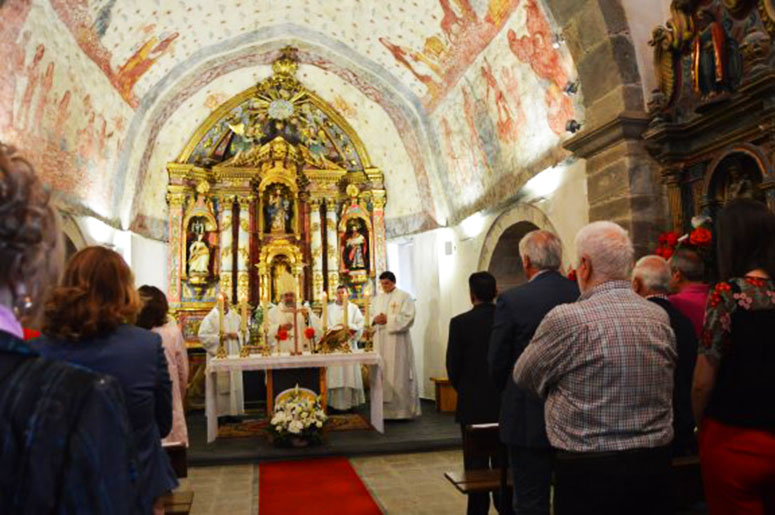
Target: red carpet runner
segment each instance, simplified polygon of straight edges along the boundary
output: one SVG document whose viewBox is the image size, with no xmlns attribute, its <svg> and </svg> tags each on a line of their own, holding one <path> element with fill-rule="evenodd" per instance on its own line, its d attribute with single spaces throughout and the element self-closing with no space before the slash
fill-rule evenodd
<svg viewBox="0 0 775 515">
<path fill-rule="evenodd" d="M 346 458 L 325 458 L 318 459 L 259 464 L 259 515 L 272 515 L 313 514 L 360 515 L 381 514 L 380 509 Z"/>
</svg>

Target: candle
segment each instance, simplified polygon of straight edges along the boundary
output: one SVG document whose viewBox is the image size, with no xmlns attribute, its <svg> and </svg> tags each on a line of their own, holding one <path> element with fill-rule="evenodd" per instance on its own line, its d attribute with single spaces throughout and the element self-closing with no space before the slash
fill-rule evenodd
<svg viewBox="0 0 775 515">
<path fill-rule="evenodd" d="M 369 313 L 370 311 L 370 295 L 368 291 L 364 293 L 364 307 L 365 319 L 366 327 L 369 328 L 371 324 Z"/>
<path fill-rule="evenodd" d="M 219 316 L 219 335 L 223 336 L 225 332 L 224 327 L 224 295 L 220 294 L 217 299 L 217 305 Z"/>
<path fill-rule="evenodd" d="M 343 300 L 342 309 L 343 307 L 343 325 L 348 332 L 349 335 L 348 313 L 349 309 L 349 305 L 348 295 L 346 295 Z"/>
<path fill-rule="evenodd" d="M 328 309 L 327 294 L 324 290 L 321 295 L 322 309 L 322 316 L 323 334 L 325 335 L 327 328 L 328 322 L 327 315 Z"/>
<path fill-rule="evenodd" d="M 241 331 L 243 334 L 247 334 L 248 322 L 248 306 L 247 302 L 243 300 L 241 304 Z"/>
</svg>

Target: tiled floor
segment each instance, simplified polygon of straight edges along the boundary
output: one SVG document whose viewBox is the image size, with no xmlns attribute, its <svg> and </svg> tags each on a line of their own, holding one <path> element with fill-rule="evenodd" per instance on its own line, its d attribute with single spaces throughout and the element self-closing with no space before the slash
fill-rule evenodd
<svg viewBox="0 0 775 515">
<path fill-rule="evenodd" d="M 465 513 L 466 499 L 443 476 L 445 471 L 462 468 L 462 456 L 459 450 L 451 451 L 359 457 L 350 460 L 352 465 L 385 513 L 392 515 L 455 514 Z M 258 511 L 258 483 L 259 465 L 235 465 L 231 466 L 189 467 L 189 478 L 181 482 L 181 488 L 195 491 L 192 515 L 256 515 Z"/>
</svg>

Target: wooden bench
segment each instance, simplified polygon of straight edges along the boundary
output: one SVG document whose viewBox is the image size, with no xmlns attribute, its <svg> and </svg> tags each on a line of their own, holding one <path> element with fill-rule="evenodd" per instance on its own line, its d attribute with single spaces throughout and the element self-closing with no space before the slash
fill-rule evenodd
<svg viewBox="0 0 775 515">
<path fill-rule="evenodd" d="M 513 485 L 511 476 L 508 472 L 508 463 L 506 446 L 501 443 L 499 435 L 499 426 L 496 422 L 492 424 L 480 424 L 465 426 L 463 438 L 463 448 L 464 456 L 499 456 L 501 461 L 500 469 L 471 469 L 460 472 L 447 471 L 444 475 L 461 493 L 466 494 L 499 491 L 504 491 Z"/>
<path fill-rule="evenodd" d="M 164 512 L 165 514 L 186 515 L 190 513 L 193 502 L 194 493 L 190 491 L 175 491 L 164 495 L 163 498 Z"/>
</svg>

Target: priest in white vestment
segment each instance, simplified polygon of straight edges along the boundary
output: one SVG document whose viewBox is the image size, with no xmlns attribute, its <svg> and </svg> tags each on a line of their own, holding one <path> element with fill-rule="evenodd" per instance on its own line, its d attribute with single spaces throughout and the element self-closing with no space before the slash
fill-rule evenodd
<svg viewBox="0 0 775 515">
<path fill-rule="evenodd" d="M 319 341 L 322 335 L 322 323 L 319 317 L 308 307 L 297 303 L 296 298 L 296 284 L 290 274 L 284 274 L 278 281 L 278 286 L 281 299 L 277 305 L 270 308 L 268 312 L 268 337 L 270 346 L 276 353 L 278 344 L 281 352 L 294 353 L 298 344 L 298 352 L 311 352 L 312 340 Z M 307 332 L 308 327 L 315 331 L 313 337 L 309 338 Z M 298 329 L 298 335 L 294 334 Z M 298 342 L 294 339 L 298 337 Z"/>
<path fill-rule="evenodd" d="M 241 370 L 231 372 L 219 372 L 216 376 L 216 416 L 238 416 L 244 414 L 244 403 L 243 380 Z M 207 363 L 216 355 L 219 343 L 219 312 L 216 305 L 207 315 L 201 323 L 198 333 L 198 337 L 203 347 L 207 352 Z M 224 317 L 224 330 L 225 340 L 224 345 L 228 354 L 232 356 L 239 356 L 241 345 L 240 325 L 241 319 L 236 309 L 228 307 Z"/>
<path fill-rule="evenodd" d="M 328 368 L 326 381 L 328 393 L 328 405 L 337 410 L 347 410 L 364 403 L 365 397 L 360 364 L 348 365 Z M 336 292 L 336 301 L 327 307 L 328 330 L 338 329 L 344 326 L 345 302 L 349 297 L 349 291 L 345 285 L 339 285 Z M 347 309 L 347 324 L 351 333 L 349 342 L 352 352 L 363 352 L 357 348 L 357 344 L 363 332 L 364 320 L 362 313 L 356 304 L 348 301 L 346 305 Z"/>
<path fill-rule="evenodd" d="M 409 294 L 397 288 L 395 275 L 389 271 L 381 273 L 379 280 L 384 293 L 376 297 L 372 305 L 376 315 L 373 320 L 374 332 L 374 348 L 382 356 L 384 367 L 384 383 L 383 394 L 385 419 L 404 419 L 413 418 L 421 414 L 419 395 L 419 381 L 416 370 L 410 330 L 415 318 L 414 302 Z"/>
</svg>

